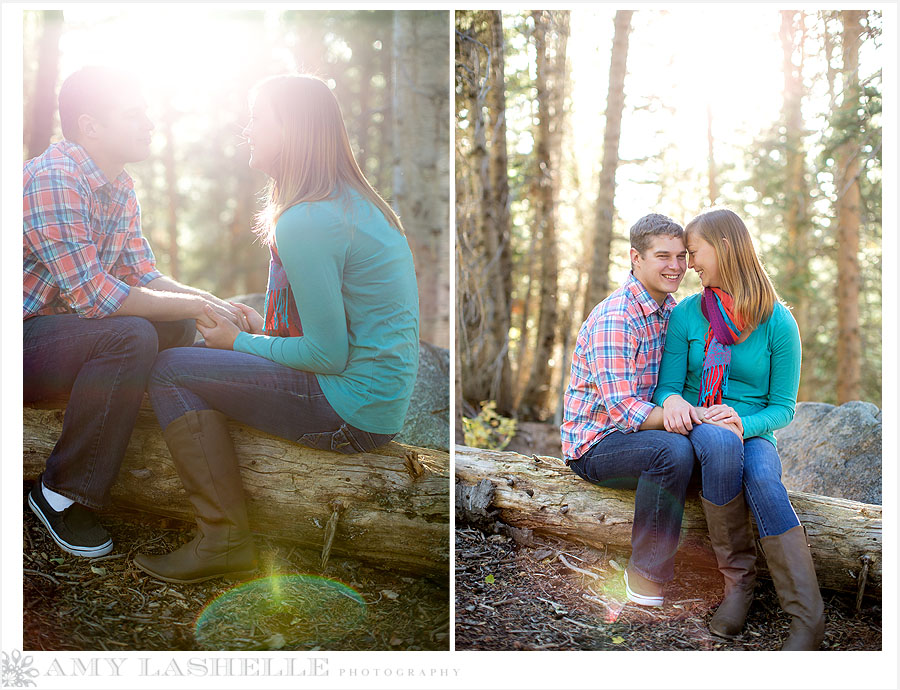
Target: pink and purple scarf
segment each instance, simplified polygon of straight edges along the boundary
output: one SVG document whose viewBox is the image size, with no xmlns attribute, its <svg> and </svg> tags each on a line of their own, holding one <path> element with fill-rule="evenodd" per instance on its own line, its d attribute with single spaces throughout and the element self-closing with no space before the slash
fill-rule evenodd
<svg viewBox="0 0 900 690">
<path fill-rule="evenodd" d="M 745 322 L 733 309 L 733 299 L 729 294 L 718 288 L 705 288 L 702 294 L 701 311 L 710 324 L 706 336 L 703 368 L 701 376 L 701 384 L 698 405 L 705 407 L 721 403 L 723 394 L 727 392 L 727 387 L 731 356 L 731 348 L 740 338 Z"/>
<path fill-rule="evenodd" d="M 301 336 L 303 332 L 298 311 L 287 275 L 274 244 L 270 248 L 271 256 L 265 306 L 265 314 L 264 333 L 269 336 L 290 337 Z"/>
</svg>

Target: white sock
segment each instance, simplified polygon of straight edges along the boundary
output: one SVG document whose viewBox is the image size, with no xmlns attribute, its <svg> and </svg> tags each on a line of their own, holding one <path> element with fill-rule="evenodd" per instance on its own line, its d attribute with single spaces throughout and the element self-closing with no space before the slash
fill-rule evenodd
<svg viewBox="0 0 900 690">
<path fill-rule="evenodd" d="M 42 492 L 45 499 L 54 511 L 61 512 L 76 502 L 67 497 L 57 493 L 51 490 L 41 483 Z"/>
</svg>

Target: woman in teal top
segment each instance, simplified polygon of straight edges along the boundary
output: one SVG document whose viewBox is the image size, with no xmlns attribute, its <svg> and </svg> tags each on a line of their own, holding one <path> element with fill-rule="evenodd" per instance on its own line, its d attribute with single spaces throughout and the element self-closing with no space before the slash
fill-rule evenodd
<svg viewBox="0 0 900 690">
<path fill-rule="evenodd" d="M 654 402 L 663 406 L 665 428 L 670 431 L 688 435 L 703 471 L 701 499 L 718 564 L 725 580 L 725 596 L 709 624 L 712 633 L 728 638 L 739 636 L 754 595 L 756 550 L 747 507 L 753 512 L 761 543 L 783 609 L 793 617 L 789 636 L 782 650 L 817 650 L 824 636 L 824 610 L 805 533 L 791 505 L 781 475 L 774 430 L 786 426 L 793 418 L 800 375 L 801 348 L 798 328 L 788 308 L 778 301 L 773 287 L 754 250 L 747 228 L 738 216 L 727 209 L 712 209 L 691 220 L 684 229 L 690 265 L 699 275 L 704 292 L 679 302 L 670 319 Z"/>
<path fill-rule="evenodd" d="M 256 553 L 249 527 L 241 477 L 226 423 L 227 417 L 310 447 L 347 453 L 367 452 L 387 443 L 403 426 L 416 378 L 418 363 L 418 295 L 412 255 L 398 217 L 364 178 L 354 158 L 337 101 L 325 82 L 311 76 L 276 76 L 261 83 L 252 93 L 251 120 L 243 132 L 250 146 L 250 166 L 269 174 L 268 201 L 256 230 L 271 252 L 265 316 L 245 305 L 238 305 L 245 320 L 243 330 L 209 311 L 198 325 L 206 347 L 175 348 L 158 358 L 150 376 L 149 394 L 173 459 L 197 514 L 198 533 L 192 541 L 166 556 L 136 555 L 135 566 L 168 582 L 196 582 L 220 576 L 249 577 L 256 570 Z"/>
</svg>

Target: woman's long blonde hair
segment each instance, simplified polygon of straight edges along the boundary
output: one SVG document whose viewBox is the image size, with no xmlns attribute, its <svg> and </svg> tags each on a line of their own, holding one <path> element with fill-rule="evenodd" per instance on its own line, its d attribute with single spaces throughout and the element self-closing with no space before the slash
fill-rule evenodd
<svg viewBox="0 0 900 690">
<path fill-rule="evenodd" d="M 684 235 L 686 244 L 692 235 L 707 241 L 714 248 L 723 289 L 733 297 L 735 312 L 744 319 L 748 333 L 771 316 L 778 297 L 770 279 L 755 251 L 749 232 L 740 217 L 732 211 L 724 208 L 713 208 L 703 212 L 690 221 L 685 227 Z"/>
<path fill-rule="evenodd" d="M 256 232 L 268 245 L 273 242 L 275 225 L 285 210 L 298 203 L 319 201 L 334 197 L 337 192 L 351 187 L 373 203 L 382 213 L 387 221 L 402 234 L 404 230 L 398 216 L 365 178 L 354 156 L 337 99 L 324 81 L 312 75 L 278 75 L 266 79 L 257 84 L 251 92 L 251 103 L 263 98 L 270 104 L 282 127 L 282 148 L 265 193 L 266 206 L 257 217 Z"/>
</svg>

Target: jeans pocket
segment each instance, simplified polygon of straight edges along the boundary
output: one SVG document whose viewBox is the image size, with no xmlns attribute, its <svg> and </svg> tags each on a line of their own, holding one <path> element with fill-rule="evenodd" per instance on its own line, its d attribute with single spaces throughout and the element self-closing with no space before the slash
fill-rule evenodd
<svg viewBox="0 0 900 690">
<path fill-rule="evenodd" d="M 338 452 L 346 454 L 352 454 L 358 452 L 356 448 L 352 445 L 348 436 L 346 424 L 343 424 L 339 429 L 331 431 L 321 432 L 316 432 L 304 434 L 297 440 L 299 444 L 321 450 L 325 450 Z"/>
</svg>

